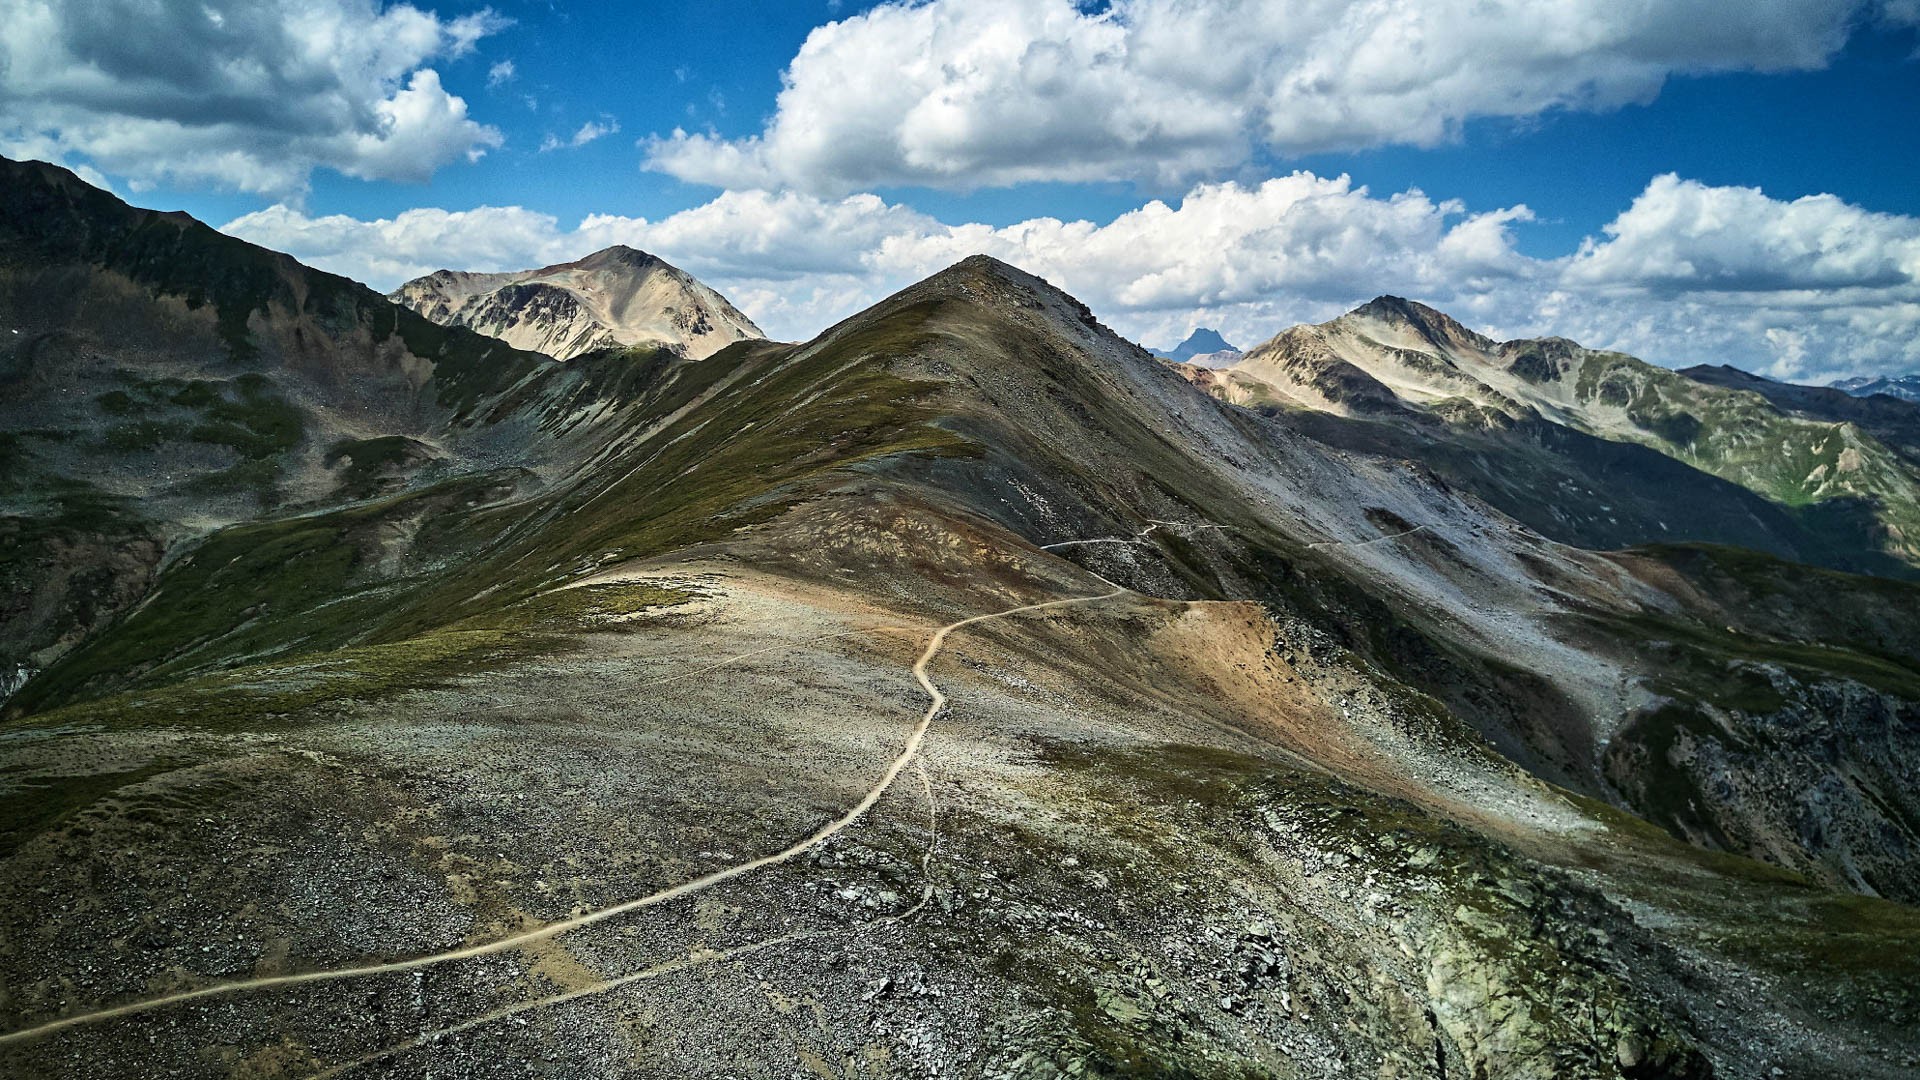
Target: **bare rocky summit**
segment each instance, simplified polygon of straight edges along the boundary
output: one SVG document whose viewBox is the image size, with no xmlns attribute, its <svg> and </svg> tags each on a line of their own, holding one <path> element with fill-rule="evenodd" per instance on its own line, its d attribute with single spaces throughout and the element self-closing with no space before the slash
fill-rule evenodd
<svg viewBox="0 0 1920 1080">
<path fill-rule="evenodd" d="M 764 338 L 761 331 L 718 292 L 655 256 L 624 246 L 613 246 L 572 262 L 519 272 L 482 273 L 442 270 L 403 284 L 390 298 L 443 325 L 466 327 L 524 349 L 566 360 L 600 349 L 660 344 L 692 359 L 702 359 L 737 341 Z"/>
</svg>

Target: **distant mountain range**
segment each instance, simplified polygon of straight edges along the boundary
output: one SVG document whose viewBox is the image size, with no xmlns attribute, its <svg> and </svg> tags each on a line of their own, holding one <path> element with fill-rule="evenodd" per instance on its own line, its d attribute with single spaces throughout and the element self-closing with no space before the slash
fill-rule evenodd
<svg viewBox="0 0 1920 1080">
<path fill-rule="evenodd" d="M 1886 395 L 1920 403 L 1920 374 L 1893 377 L 1855 377 L 1837 381 L 1829 385 L 1856 396 Z"/>
<path fill-rule="evenodd" d="M 1920 1057 L 1920 563 L 1915 547 L 1915 406 L 1710 368 L 1682 374 L 1556 338 L 1495 342 L 1429 307 L 1386 295 L 1332 321 L 1288 329 L 1220 369 L 1154 358 L 1047 281 L 982 255 L 963 260 L 797 344 L 762 341 L 676 272 L 622 250 L 511 281 L 442 280 L 412 302 L 561 352 L 624 330 L 675 328 L 697 298 L 710 331 L 557 357 L 453 325 L 180 216 L 137 209 L 53 166 L 0 160 L 0 931 L 0 1076 L 487 1075 L 1419 1076 L 1668 1080 L 1775 1076 L 1902 1080 Z"/>
</svg>

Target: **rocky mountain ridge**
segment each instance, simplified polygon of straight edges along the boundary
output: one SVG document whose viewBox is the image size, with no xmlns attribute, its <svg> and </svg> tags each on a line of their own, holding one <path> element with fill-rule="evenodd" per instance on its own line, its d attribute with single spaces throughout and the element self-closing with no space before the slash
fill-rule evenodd
<svg viewBox="0 0 1920 1080">
<path fill-rule="evenodd" d="M 482 273 L 442 270 L 404 284 L 389 297 L 442 325 L 462 326 L 526 349 L 565 360 L 603 349 L 632 346 L 663 346 L 691 359 L 702 359 L 735 342 L 765 338 L 759 329 L 720 294 L 683 271 L 648 253 L 617 245 L 570 262 L 520 272 Z"/>
<path fill-rule="evenodd" d="M 1619 353 L 1590 350 L 1560 338 L 1495 342 L 1431 308 L 1395 297 L 1382 297 L 1328 323 L 1290 328 L 1220 372 L 1190 374 L 1211 392 L 1237 404 L 1293 415 L 1326 430 L 1346 428 L 1340 436 L 1417 455 L 1416 446 L 1433 446 L 1436 465 L 1464 443 L 1498 444 L 1512 472 L 1563 490 L 1573 504 L 1567 519 L 1551 525 L 1535 493 L 1504 489 L 1499 476 L 1470 471 L 1471 458 L 1450 474 L 1548 534 L 1588 546 L 1617 546 L 1687 537 L 1744 545 L 1850 569 L 1905 573 L 1920 564 L 1920 470 L 1907 450 L 1907 423 L 1865 420 L 1869 407 L 1847 410 L 1786 407 L 1753 388 L 1676 373 Z M 1666 486 L 1610 484 L 1594 472 L 1645 449 L 1684 467 L 1677 470 L 1646 460 L 1634 469 L 1674 477 Z M 1617 505 L 1624 500 L 1648 505 L 1601 519 L 1581 515 L 1579 505 Z M 1718 521 L 1703 531 L 1694 522 L 1704 514 Z M 1714 491 L 1708 477 L 1739 489 Z"/>
<path fill-rule="evenodd" d="M 139 210 L 52 165 L 0 160 L 0 440 L 0 578 L 9 593 L 0 627 L 0 667 L 8 672 L 8 697 L 142 600 L 162 567 L 229 526 L 273 516 L 313 514 L 370 500 L 399 499 L 410 506 L 405 524 L 354 525 L 363 549 L 405 549 L 426 516 L 514 497 L 568 471 L 616 436 L 633 401 L 611 398 L 611 386 L 632 397 L 677 363 L 673 356 L 648 348 L 591 354 L 566 364 L 460 327 L 442 327 L 360 285 L 219 233 L 185 215 Z M 372 533 L 397 530 L 397 543 L 375 544 Z"/>
</svg>

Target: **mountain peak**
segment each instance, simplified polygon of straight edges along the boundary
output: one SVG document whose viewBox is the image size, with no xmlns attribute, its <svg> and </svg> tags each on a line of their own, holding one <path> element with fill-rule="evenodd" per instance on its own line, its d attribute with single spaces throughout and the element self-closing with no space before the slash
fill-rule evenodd
<svg viewBox="0 0 1920 1080">
<path fill-rule="evenodd" d="M 469 327 L 519 346 L 567 360 L 606 347 L 657 344 L 694 359 L 701 359 L 739 340 L 764 337 L 756 325 L 716 291 L 656 256 L 625 245 L 613 245 L 573 261 L 526 271 L 488 274 L 441 271 L 406 283 L 392 297 L 439 323 Z"/>
<path fill-rule="evenodd" d="M 990 273 L 1000 276 L 1012 278 L 1027 276 L 1025 271 L 999 259 L 983 253 L 976 253 L 961 260 L 948 269 Z"/>
<path fill-rule="evenodd" d="M 960 260 L 926 278 L 921 284 L 957 284 L 985 279 L 1030 289 L 1037 283 L 1051 288 L 1050 284 L 1018 267 L 986 254 L 976 253 Z"/>
<path fill-rule="evenodd" d="M 1857 397 L 1867 397 L 1882 395 L 1920 403 L 1920 374 L 1897 376 L 1854 377 L 1834 381 L 1830 386 Z"/>
<path fill-rule="evenodd" d="M 616 244 L 592 253 L 574 262 L 563 265 L 589 269 L 595 269 L 616 266 L 636 268 L 648 268 L 658 266 L 671 266 L 657 256 L 623 244 Z"/>
<path fill-rule="evenodd" d="M 1230 343 L 1215 329 L 1204 327 L 1197 327 L 1181 343 L 1162 355 L 1169 359 L 1184 362 L 1195 357 L 1223 353 L 1237 353 L 1241 351 Z"/>
<path fill-rule="evenodd" d="M 931 275 L 908 289 L 909 293 L 939 293 L 962 294 L 977 300 L 996 295 L 1020 306 L 1033 306 L 1034 297 L 1050 298 L 1083 312 L 1087 309 L 1079 300 L 1045 279 L 999 259 L 983 254 L 975 254 L 962 259 Z"/>
<path fill-rule="evenodd" d="M 1492 346 L 1492 340 L 1466 327 L 1447 314 L 1424 304 L 1394 295 L 1381 295 L 1334 321 L 1338 323 L 1372 321 L 1409 329 L 1436 346 L 1447 346 L 1465 343 L 1480 347 Z"/>
</svg>

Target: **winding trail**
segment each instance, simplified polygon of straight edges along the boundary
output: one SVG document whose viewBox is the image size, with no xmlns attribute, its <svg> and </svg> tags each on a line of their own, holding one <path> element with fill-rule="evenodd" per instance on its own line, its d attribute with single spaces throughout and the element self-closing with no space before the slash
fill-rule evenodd
<svg viewBox="0 0 1920 1080">
<path fill-rule="evenodd" d="M 414 971 L 446 963 L 496 954 L 548 939 L 631 912 L 689 896 L 763 868 L 787 862 L 821 844 L 863 817 L 883 796 L 903 769 L 912 763 L 934 719 L 947 706 L 948 698 L 931 680 L 927 668 L 953 632 L 978 623 L 1033 612 L 1117 598 L 1128 590 L 1116 586 L 1114 591 L 1099 595 L 1033 603 L 960 620 L 935 630 L 911 671 L 931 701 L 899 752 L 870 789 L 853 807 L 789 847 L 631 900 L 500 939 L 404 960 L 227 982 L 61 1018 L 0 1035 L 0 1046 L 23 1042 L 67 1029 L 134 1015 L 194 1001 L 268 989 Z"/>
<path fill-rule="evenodd" d="M 930 902 L 935 892 L 931 864 L 938 843 L 937 812 L 932 788 L 923 763 L 916 760 L 915 769 L 925 795 L 928 815 L 928 841 L 921 860 L 924 885 L 920 899 L 906 911 L 853 925 L 795 932 L 721 950 L 696 949 L 683 956 L 622 976 L 541 998 L 521 1001 L 470 1018 L 459 1023 L 424 1033 L 314 1074 L 307 1080 L 329 1080 L 421 1047 L 519 1015 L 618 990 L 630 985 L 678 972 L 743 957 L 787 945 L 904 922 L 913 918 Z"/>
</svg>

